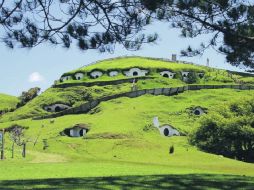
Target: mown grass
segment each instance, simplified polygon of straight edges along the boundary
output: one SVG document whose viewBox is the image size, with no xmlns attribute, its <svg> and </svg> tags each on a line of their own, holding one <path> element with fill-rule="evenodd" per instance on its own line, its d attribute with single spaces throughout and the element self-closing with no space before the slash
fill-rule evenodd
<svg viewBox="0 0 254 190">
<path fill-rule="evenodd" d="M 90 65 L 80 70 L 88 72 L 96 68 L 107 71 L 106 70 L 115 68 L 118 69 L 126 69 L 132 67 L 143 67 L 152 70 L 148 75 L 153 77 L 152 79 L 138 80 L 137 85 L 138 89 L 166 88 L 186 85 L 186 83 L 182 81 L 180 71 L 186 71 L 205 72 L 205 76 L 201 80 L 198 76 L 195 84 L 209 84 L 213 85 L 224 84 L 235 84 L 235 82 L 230 74 L 224 70 L 213 69 L 201 66 L 193 65 L 189 64 L 175 63 L 138 57 L 131 57 L 127 58 L 120 58 L 112 60 L 105 60 L 93 65 Z M 116 85 L 96 86 L 89 87 L 81 86 L 77 86 L 65 88 L 50 88 L 24 106 L 14 111 L 14 112 L 5 114 L 0 120 L 0 122 L 12 121 L 34 117 L 45 116 L 51 114 L 43 109 L 46 105 L 50 105 L 60 103 L 75 107 L 88 101 L 103 97 L 131 91 L 132 83 L 124 83 Z M 86 76 L 83 80 L 68 80 L 63 83 L 75 83 L 97 81 L 103 81 L 116 80 L 126 78 L 123 74 L 119 74 L 119 76 L 111 77 L 104 75 L 97 79 L 91 79 Z M 178 72 L 175 79 L 170 79 L 162 77 L 157 70 L 163 68 Z M 254 84 L 254 82 L 251 77 L 245 77 L 234 75 L 234 78 L 238 77 L 238 79 L 244 80 L 249 84 Z M 74 73 L 74 71 L 69 73 Z"/>
<path fill-rule="evenodd" d="M 56 118 L 54 123 L 50 123 L 50 119 L 34 121 L 30 119 L 1 123 L 0 128 L 9 127 L 13 122 L 30 128 L 24 133 L 27 141 L 27 159 L 21 158 L 21 147 L 16 147 L 15 152 L 15 158 L 11 160 L 11 143 L 6 133 L 6 160 L 0 162 L 0 175 L 0 180 L 33 179 L 40 179 L 53 178 L 60 182 L 62 178 L 67 178 L 72 177 L 74 181 L 84 177 L 89 177 L 116 176 L 114 178 L 121 180 L 120 176 L 186 174 L 198 174 L 202 179 L 202 174 L 221 174 L 254 176 L 254 165 L 203 152 L 190 145 L 186 136 L 168 138 L 160 135 L 156 129 L 151 126 L 153 117 L 158 116 L 161 124 L 169 124 L 173 126 L 183 134 L 187 134 L 198 125 L 200 118 L 189 113 L 188 108 L 195 106 L 201 106 L 211 110 L 217 105 L 253 96 L 253 91 L 241 91 L 229 89 L 220 89 L 216 90 L 209 90 L 191 91 L 171 97 L 146 95 L 136 98 L 121 98 L 102 103 L 97 107 L 97 111 L 86 114 L 74 115 L 70 115 Z M 59 135 L 60 131 L 77 123 L 84 123 L 89 124 L 91 129 L 85 138 L 71 138 Z M 169 155 L 169 147 L 173 145 L 175 149 L 174 154 Z M 48 147 L 43 151 L 43 139 L 47 140 Z M 45 187 L 49 187 L 50 180 L 42 180 Z M 242 182 L 248 187 L 250 178 L 245 178 L 246 182 Z M 133 184 L 130 176 L 130 184 Z M 241 177 L 238 177 L 239 185 Z M 221 184 L 227 181 L 222 180 Z M 110 185 L 105 183 L 105 187 Z M 78 184 L 76 188 L 81 188 Z M 38 182 L 31 180 L 36 184 Z M 212 176 L 209 180 L 213 180 Z M 13 180 L 13 184 L 17 183 Z"/>
<path fill-rule="evenodd" d="M 169 70 L 176 73 L 175 79 L 181 79 L 181 71 L 191 71 L 196 73 L 201 72 L 205 73 L 205 79 L 197 81 L 197 83 L 202 82 L 211 82 L 215 83 L 219 82 L 228 83 L 234 83 L 234 81 L 227 71 L 224 70 L 214 69 L 198 65 L 179 63 L 170 62 L 159 60 L 155 60 L 139 57 L 129 57 L 125 58 L 119 58 L 111 60 L 106 60 L 72 71 L 64 74 L 67 75 L 72 75 L 78 72 L 82 72 L 86 73 L 84 78 L 81 80 L 68 80 L 61 83 L 76 83 L 85 82 L 104 81 L 117 80 L 127 78 L 124 74 L 120 72 L 117 76 L 113 77 L 109 77 L 106 72 L 110 70 L 116 70 L 120 71 L 127 70 L 131 68 L 136 67 L 150 70 L 148 76 L 162 78 L 158 73 L 158 69 L 161 70 L 166 69 L 164 70 Z M 87 74 L 92 71 L 98 69 L 104 72 L 104 75 L 96 79 L 91 79 Z M 249 77 L 240 77 L 244 79 Z M 237 78 L 241 76 L 236 75 Z M 249 81 L 251 79 L 245 79 Z"/>
<path fill-rule="evenodd" d="M 254 177 L 246 177 L 226 175 L 196 174 L 189 174 L 187 175 L 143 175 L 129 176 L 107 177 L 66 178 L 60 179 L 25 180 L 16 180 L 0 181 L 0 188 L 8 190 L 21 189 L 49 189 L 54 190 L 59 189 L 63 190 L 68 189 L 76 189 L 74 190 L 83 189 L 141 189 L 139 190 L 148 189 L 159 189 L 166 190 L 170 189 L 179 190 L 208 190 L 212 189 L 225 190 L 232 190 L 230 189 L 239 190 L 252 190 L 254 185 Z"/>
<path fill-rule="evenodd" d="M 139 57 L 129 57 L 125 58 L 121 58 L 110 60 L 104 60 L 95 64 L 87 66 L 77 70 L 69 72 L 74 73 L 78 71 L 82 71 L 89 72 L 93 70 L 98 69 L 105 71 L 115 69 L 126 69 L 134 67 L 132 66 L 137 66 L 137 67 L 150 69 L 154 71 L 161 68 L 162 69 L 168 69 L 174 71 L 182 71 L 186 70 L 195 71 L 206 71 L 205 67 L 200 68 L 202 67 L 196 65 L 186 64 L 180 63 L 170 62 L 159 60 L 153 60 L 145 58 Z"/>
<path fill-rule="evenodd" d="M 132 83 L 124 83 L 118 85 L 96 86 L 89 87 L 81 86 L 72 87 L 64 88 L 50 88 L 43 93 L 42 94 L 26 104 L 25 106 L 21 107 L 13 112 L 5 114 L 1 119 L 0 117 L 0 122 L 10 121 L 24 119 L 34 117 L 43 116 L 51 114 L 43 109 L 46 105 L 50 105 L 60 103 L 75 107 L 81 104 L 98 98 L 131 91 Z M 157 88 L 170 87 L 181 86 L 185 84 L 180 80 L 176 79 L 156 78 L 157 79 L 139 80 L 136 85 L 139 90 L 144 89 Z"/>
<path fill-rule="evenodd" d="M 0 110 L 11 109 L 16 108 L 16 106 L 18 102 L 19 101 L 17 97 L 4 94 L 1 94 L 0 92 Z"/>
</svg>

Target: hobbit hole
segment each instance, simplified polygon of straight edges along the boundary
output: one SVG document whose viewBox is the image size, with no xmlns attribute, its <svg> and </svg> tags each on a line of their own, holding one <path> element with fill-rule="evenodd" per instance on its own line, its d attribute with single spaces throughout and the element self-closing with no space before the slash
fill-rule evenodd
<svg viewBox="0 0 254 190">
<path fill-rule="evenodd" d="M 55 112 L 60 112 L 61 110 L 62 109 L 58 106 L 55 107 Z"/>
<path fill-rule="evenodd" d="M 169 78 L 169 75 L 167 74 L 163 74 L 163 77 L 168 78 Z"/>
<path fill-rule="evenodd" d="M 196 115 L 200 115 L 201 114 L 199 110 L 195 110 L 194 113 Z"/>
<path fill-rule="evenodd" d="M 110 77 L 113 77 L 118 75 L 118 71 L 111 71 L 109 74 Z"/>
<path fill-rule="evenodd" d="M 90 73 L 90 77 L 94 79 L 96 79 L 102 76 L 104 74 L 100 71 L 94 71 Z"/>
<path fill-rule="evenodd" d="M 159 128 L 159 130 L 161 135 L 164 136 L 170 137 L 173 136 L 180 136 L 180 133 L 175 129 L 171 126 L 169 125 L 165 125 Z"/>
<path fill-rule="evenodd" d="M 84 78 L 84 74 L 82 73 L 76 73 L 75 76 L 76 80 L 80 80 Z"/>
<path fill-rule="evenodd" d="M 138 76 L 138 72 L 136 71 L 134 71 L 133 74 L 133 76 Z"/>
<path fill-rule="evenodd" d="M 62 104 L 52 104 L 54 105 L 45 106 L 44 109 L 45 111 L 52 112 L 58 112 L 71 108 L 70 106 Z"/>
<path fill-rule="evenodd" d="M 192 112 L 194 115 L 199 116 L 206 113 L 204 109 L 200 107 L 196 107 Z"/>
<path fill-rule="evenodd" d="M 128 77 L 140 76 L 138 77 L 142 76 L 146 76 L 146 74 L 150 71 L 146 70 L 142 70 L 138 68 L 132 68 L 128 71 L 125 71 L 124 74 Z"/>
<path fill-rule="evenodd" d="M 164 134 L 164 136 L 168 136 L 169 134 L 169 129 L 167 128 L 165 128 L 163 132 Z"/>
<path fill-rule="evenodd" d="M 88 132 L 89 131 L 89 127 L 85 124 L 78 124 L 74 125 L 74 126 L 70 128 L 66 128 L 63 132 L 59 133 L 62 135 L 66 135 L 70 137 L 81 137 L 85 136 Z"/>
</svg>

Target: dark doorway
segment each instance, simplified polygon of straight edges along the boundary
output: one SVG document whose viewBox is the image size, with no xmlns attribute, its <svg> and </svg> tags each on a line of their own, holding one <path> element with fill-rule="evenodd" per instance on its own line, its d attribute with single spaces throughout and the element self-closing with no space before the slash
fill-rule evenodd
<svg viewBox="0 0 254 190">
<path fill-rule="evenodd" d="M 199 110 L 195 110 L 194 113 L 196 115 L 200 115 L 201 114 Z"/>
<path fill-rule="evenodd" d="M 163 132 L 164 134 L 164 136 L 168 136 L 169 134 L 169 129 L 167 128 L 165 128 Z"/>
<path fill-rule="evenodd" d="M 138 72 L 136 71 L 134 71 L 133 74 L 133 76 L 138 76 Z"/>
<path fill-rule="evenodd" d="M 62 109 L 58 106 L 55 107 L 55 112 L 60 112 L 61 110 Z"/>
<path fill-rule="evenodd" d="M 167 74 L 163 74 L 163 77 L 168 78 L 169 78 L 169 75 Z"/>
<path fill-rule="evenodd" d="M 80 80 L 82 78 L 79 77 L 76 79 Z"/>
<path fill-rule="evenodd" d="M 80 136 L 84 136 L 84 132 L 82 128 L 79 133 Z"/>
<path fill-rule="evenodd" d="M 199 74 L 200 79 L 201 79 L 205 76 L 203 74 Z"/>
</svg>

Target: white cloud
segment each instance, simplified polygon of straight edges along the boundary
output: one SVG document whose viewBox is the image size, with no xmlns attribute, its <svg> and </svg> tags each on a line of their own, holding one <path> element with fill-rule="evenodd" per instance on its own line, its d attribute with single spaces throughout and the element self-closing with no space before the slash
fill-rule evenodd
<svg viewBox="0 0 254 190">
<path fill-rule="evenodd" d="M 33 83 L 34 82 L 41 82 L 45 81 L 45 79 L 41 74 L 37 72 L 34 72 L 30 74 L 29 77 L 29 82 Z"/>
</svg>

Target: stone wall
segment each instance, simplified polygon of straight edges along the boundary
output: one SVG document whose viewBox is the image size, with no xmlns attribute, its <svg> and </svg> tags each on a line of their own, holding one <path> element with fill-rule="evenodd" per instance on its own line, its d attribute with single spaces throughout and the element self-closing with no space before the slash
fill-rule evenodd
<svg viewBox="0 0 254 190">
<path fill-rule="evenodd" d="M 34 118 L 32 119 L 37 120 L 51 118 L 53 118 L 65 115 L 72 114 L 86 113 L 100 104 L 100 102 L 106 101 L 122 97 L 126 97 L 133 98 L 141 96 L 145 94 L 160 95 L 164 95 L 169 96 L 176 95 L 185 91 L 190 90 L 212 89 L 217 89 L 226 88 L 244 90 L 254 90 L 254 86 L 233 85 L 187 85 L 189 86 L 184 86 L 172 88 L 165 88 L 147 89 L 130 92 L 123 93 L 110 96 L 103 97 L 83 104 L 77 107 L 68 109 L 58 113 L 56 113 L 46 116 Z"/>
</svg>

